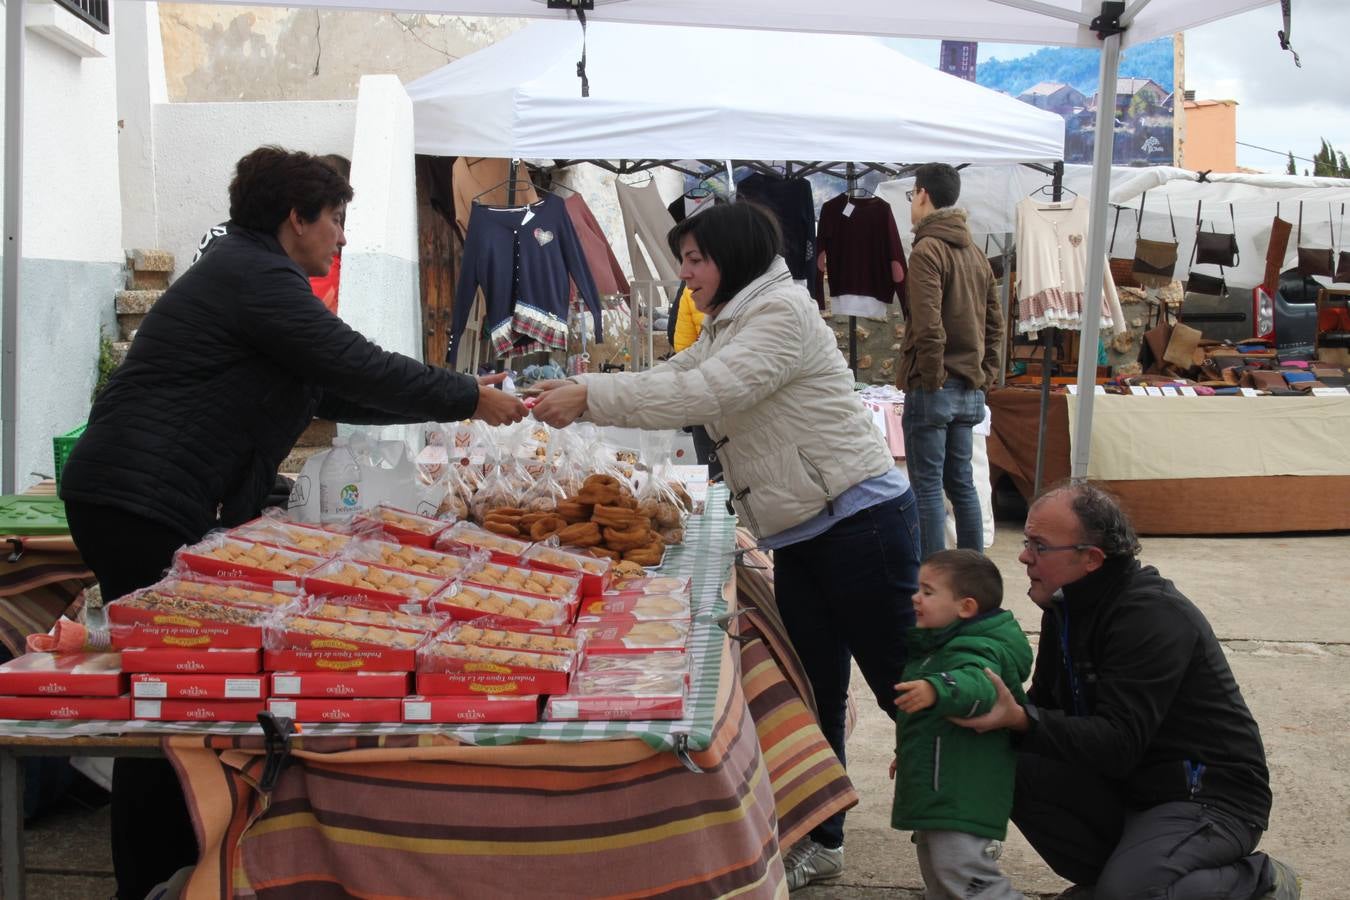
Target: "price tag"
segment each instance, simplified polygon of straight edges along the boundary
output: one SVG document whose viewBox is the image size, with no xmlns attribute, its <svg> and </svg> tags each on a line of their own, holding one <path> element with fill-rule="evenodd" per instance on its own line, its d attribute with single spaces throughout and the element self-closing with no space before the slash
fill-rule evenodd
<svg viewBox="0 0 1350 900">
<path fill-rule="evenodd" d="M 1131 395 L 1138 396 L 1146 396 L 1147 392 L 1144 386 L 1132 385 L 1129 388 Z"/>
<path fill-rule="evenodd" d="M 133 712 L 134 717 L 140 719 L 159 719 L 161 715 L 161 704 L 159 700 L 135 700 Z"/>
<path fill-rule="evenodd" d="M 846 217 L 851 217 L 854 210 L 854 206 L 851 202 L 846 202 L 846 204 L 842 211 L 842 215 Z"/>
<path fill-rule="evenodd" d="M 533 210 L 527 207 L 524 215 L 521 221 L 522 227 L 534 218 L 534 214 Z"/>
<path fill-rule="evenodd" d="M 224 692 L 227 698 L 250 699 L 260 699 L 262 695 L 261 678 L 255 677 L 251 678 L 226 678 Z"/>
<path fill-rule="evenodd" d="M 1259 396 L 1258 392 L 1256 389 L 1248 387 L 1241 387 L 1240 390 L 1242 396 L 1247 397 L 1255 397 Z"/>
<path fill-rule="evenodd" d="M 132 685 L 134 698 L 167 698 L 167 684 L 163 682 L 137 682 Z"/>
<path fill-rule="evenodd" d="M 1146 386 L 1146 392 L 1148 396 L 1156 397 L 1160 397 L 1164 395 L 1162 389 L 1155 386 Z"/>
<path fill-rule="evenodd" d="M 291 701 L 273 699 L 269 701 L 268 707 L 270 712 L 277 716 L 294 719 L 296 715 L 297 706 L 295 702 Z"/>
<path fill-rule="evenodd" d="M 1179 388 L 1181 396 L 1192 397 L 1196 397 L 1198 395 L 1194 388 L 1189 386 L 1183 386 Z"/>
<path fill-rule="evenodd" d="M 1094 394 L 1100 396 L 1105 396 L 1107 393 L 1103 385 L 1094 385 Z"/>
<path fill-rule="evenodd" d="M 301 691 L 301 676 L 279 675 L 273 675 L 273 693 L 283 695 L 298 695 Z"/>
<path fill-rule="evenodd" d="M 1335 396 L 1343 396 L 1350 395 L 1350 390 L 1344 387 L 1321 387 L 1317 388 L 1313 388 L 1312 392 L 1314 396 L 1324 397 Z"/>
<path fill-rule="evenodd" d="M 1176 388 L 1172 386 L 1162 386 L 1161 391 L 1162 395 L 1166 397 L 1173 397 L 1180 396 Z"/>
<path fill-rule="evenodd" d="M 1076 396 L 1078 393 L 1078 384 L 1069 384 L 1067 387 L 1069 394 Z"/>
<path fill-rule="evenodd" d="M 404 717 L 405 721 L 429 721 L 431 718 L 431 703 L 424 701 L 416 701 L 408 699 L 404 701 L 403 707 Z"/>
</svg>

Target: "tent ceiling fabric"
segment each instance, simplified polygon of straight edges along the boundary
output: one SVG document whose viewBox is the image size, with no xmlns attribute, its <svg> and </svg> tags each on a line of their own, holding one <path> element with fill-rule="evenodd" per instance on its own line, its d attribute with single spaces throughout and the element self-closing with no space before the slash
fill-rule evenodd
<svg viewBox="0 0 1350 900">
<path fill-rule="evenodd" d="M 1023 0 L 802 0 L 595 0 L 595 9 L 587 13 L 588 21 L 724 27 L 733 28 L 1097 47 L 1098 36 L 1083 25 L 1019 7 Z M 292 0 L 276 0 L 269 5 L 304 6 L 467 15 L 563 19 L 570 14 L 548 9 L 543 0 Z M 1127 47 L 1263 6 L 1274 0 L 1146 0 L 1122 42 Z M 1041 0 L 1025 5 L 1055 8 L 1086 22 L 1100 11 L 1100 0 Z M 672 72 L 680 61 L 671 60 Z"/>
<path fill-rule="evenodd" d="M 540 22 L 406 85 L 414 106 L 416 152 L 437 155 L 576 159 L 693 158 L 899 162 L 945 161 L 995 164 L 1062 159 L 1064 128 L 1061 117 L 916 62 L 869 37 L 602 23 L 587 28 L 586 49 L 590 96 L 582 99 L 577 69 L 583 36 L 576 22 Z"/>
</svg>

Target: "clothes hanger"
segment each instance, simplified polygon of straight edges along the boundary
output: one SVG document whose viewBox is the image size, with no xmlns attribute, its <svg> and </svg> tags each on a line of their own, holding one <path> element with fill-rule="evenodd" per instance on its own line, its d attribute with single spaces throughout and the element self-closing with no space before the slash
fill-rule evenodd
<svg viewBox="0 0 1350 900">
<path fill-rule="evenodd" d="M 1053 185 L 1047 184 L 1039 187 L 1031 191 L 1028 197 L 1035 197 L 1039 194 L 1048 194 L 1053 197 Z M 1038 210 L 1047 211 L 1060 210 L 1064 208 L 1065 201 L 1057 201 L 1051 200 L 1052 206 L 1037 205 Z M 1066 186 L 1060 186 L 1061 193 L 1071 195 L 1075 200 L 1078 196 L 1077 192 Z"/>
<path fill-rule="evenodd" d="M 624 173 L 617 176 L 617 179 L 622 183 L 631 187 L 638 187 L 643 186 L 653 181 L 653 176 L 650 170 L 644 170 L 634 173 Z M 624 175 L 631 175 L 646 176 L 640 181 L 632 181 L 624 180 Z"/>
<path fill-rule="evenodd" d="M 493 206 L 493 204 L 480 203 L 480 198 L 513 184 L 516 185 L 516 191 L 528 190 L 533 189 L 538 195 L 551 195 L 550 191 L 538 187 L 531 180 L 524 178 L 509 178 L 474 196 L 471 202 L 480 205 Z M 529 204 L 523 203 L 516 204 L 497 208 L 518 208 Z"/>
<path fill-rule="evenodd" d="M 858 199 L 875 196 L 872 191 L 861 186 L 856 185 L 845 192 L 850 199 Z"/>
</svg>

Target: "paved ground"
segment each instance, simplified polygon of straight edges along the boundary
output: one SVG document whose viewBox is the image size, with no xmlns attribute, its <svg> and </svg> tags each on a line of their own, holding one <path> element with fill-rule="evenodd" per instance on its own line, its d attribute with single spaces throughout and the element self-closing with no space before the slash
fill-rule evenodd
<svg viewBox="0 0 1350 900">
<path fill-rule="evenodd" d="M 1305 877 L 1305 900 L 1344 900 L 1350 893 L 1343 867 L 1350 856 L 1350 621 L 1350 535 L 1285 537 L 1145 539 L 1144 559 L 1155 564 L 1205 611 L 1224 645 L 1246 697 L 1263 728 L 1276 797 L 1271 829 L 1262 846 L 1297 866 Z M 813 887 L 794 896 L 805 900 L 872 900 L 921 897 L 921 881 L 908 839 L 889 828 L 890 783 L 885 775 L 894 741 L 889 720 L 870 702 L 860 702 L 860 720 L 850 745 L 851 772 L 863 801 L 849 817 L 846 875 L 837 884 Z M 107 842 L 107 808 L 89 809 L 74 804 L 30 826 L 28 834 L 29 896 L 38 900 L 108 898 L 113 890 Z M 1001 524 L 997 542 L 990 552 L 1004 574 L 1010 606 L 1035 640 L 1039 617 L 1023 593 L 1026 581 L 1014 558 L 1020 546 L 1020 528 Z M 1063 887 L 1014 831 L 1008 842 L 1004 865 L 1019 889 L 1031 895 L 1050 896 Z"/>
</svg>

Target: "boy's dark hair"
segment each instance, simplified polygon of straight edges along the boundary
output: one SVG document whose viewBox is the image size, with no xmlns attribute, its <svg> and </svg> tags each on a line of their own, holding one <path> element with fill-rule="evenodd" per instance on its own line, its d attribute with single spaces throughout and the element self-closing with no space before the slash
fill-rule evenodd
<svg viewBox="0 0 1350 900">
<path fill-rule="evenodd" d="M 961 187 L 960 174 L 952 165 L 941 163 L 930 163 L 919 166 L 915 173 L 915 187 L 924 189 L 928 194 L 930 201 L 934 207 L 939 209 L 953 206 L 959 198 Z"/>
<path fill-rule="evenodd" d="M 229 188 L 230 220 L 243 227 L 275 233 L 294 208 L 307 223 L 316 220 L 323 208 L 347 203 L 353 198 L 353 192 L 347 179 L 320 158 L 301 152 L 292 152 L 276 146 L 262 146 L 239 159 Z"/>
<path fill-rule="evenodd" d="M 686 236 L 690 236 L 701 254 L 716 265 L 720 274 L 720 285 L 711 305 L 715 307 L 725 303 L 766 271 L 776 256 L 781 255 L 783 243 L 780 225 L 774 215 L 751 201 L 738 201 L 733 203 L 715 206 L 686 219 L 669 231 L 667 241 L 677 261 L 681 256 L 681 245 Z"/>
<path fill-rule="evenodd" d="M 923 560 L 923 564 L 944 573 L 954 594 L 959 598 L 971 597 L 976 600 L 979 612 L 984 613 L 1001 607 L 1003 589 L 1001 575 L 996 565 L 981 553 L 968 549 L 954 549 L 935 552 Z"/>
</svg>

